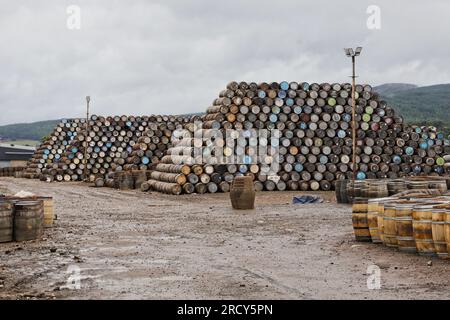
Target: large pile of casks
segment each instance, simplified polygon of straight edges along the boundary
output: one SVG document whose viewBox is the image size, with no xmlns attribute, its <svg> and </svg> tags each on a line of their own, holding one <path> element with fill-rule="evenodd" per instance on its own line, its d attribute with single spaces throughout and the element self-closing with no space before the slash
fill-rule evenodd
<svg viewBox="0 0 450 320">
<path fill-rule="evenodd" d="M 179 170 L 168 169 L 164 167 L 157 169 L 161 178 L 150 181 L 156 190 L 171 193 L 210 192 L 221 191 L 220 183 L 231 182 L 234 176 L 248 175 L 253 177 L 256 190 L 331 190 L 337 182 L 352 177 L 351 98 L 351 84 L 314 84 L 292 82 L 270 83 L 261 83 L 231 82 L 207 110 L 207 114 L 202 118 L 207 124 L 206 128 L 235 129 L 277 129 L 281 131 L 279 147 L 279 160 L 281 168 L 278 181 L 269 179 L 259 164 L 193 165 L 186 179 L 174 180 L 175 175 L 182 174 Z M 409 175 L 430 174 L 444 174 L 444 155 L 450 153 L 450 142 L 434 128 L 411 126 L 406 126 L 400 116 L 374 93 L 369 85 L 356 85 L 357 154 L 356 161 L 358 179 L 393 179 Z M 164 159 L 166 164 L 173 164 L 171 156 Z M 230 187 L 223 184 L 225 191 Z M 167 178 L 170 172 L 171 178 Z"/>
<path fill-rule="evenodd" d="M 355 237 L 357 241 L 379 243 L 403 252 L 416 253 L 429 256 L 436 255 L 444 259 L 449 258 L 450 248 L 450 196 L 446 196 L 447 188 L 447 180 L 434 177 L 410 180 L 402 179 L 391 181 L 367 181 L 355 183 L 352 195 L 353 199 L 352 218 Z"/>
<path fill-rule="evenodd" d="M 87 131 L 85 120 L 75 119 L 62 121 L 51 136 L 38 149 L 28 165 L 25 177 L 30 178 L 37 178 L 48 181 L 79 181 L 87 179 L 92 182 L 98 179 L 104 179 L 109 173 L 136 170 L 147 170 L 150 164 L 157 162 L 163 157 L 170 144 L 171 135 L 174 130 L 190 122 L 190 118 L 177 116 L 144 116 L 140 117 L 128 116 L 102 117 L 93 115 L 89 121 Z"/>
<path fill-rule="evenodd" d="M 245 175 L 253 177 L 255 190 L 332 190 L 338 181 L 350 178 L 352 174 L 351 101 L 351 85 L 347 83 L 342 84 L 285 82 L 262 83 L 230 82 L 201 117 L 152 116 L 148 117 L 92 117 L 89 123 L 89 135 L 83 128 L 85 124 L 80 120 L 70 121 L 59 127 L 57 132 L 39 148 L 27 171 L 33 176 L 45 180 L 67 181 L 88 179 L 102 185 L 127 188 L 140 175 L 138 186 L 145 190 L 153 190 L 176 194 L 182 193 L 227 192 L 235 176 Z M 411 175 L 443 174 L 445 161 L 443 156 L 450 153 L 450 142 L 434 128 L 410 126 L 404 125 L 402 117 L 375 94 L 370 85 L 356 85 L 357 154 L 356 161 L 358 179 L 391 179 Z M 279 157 L 273 160 L 280 163 L 279 179 L 271 179 L 259 161 L 254 161 L 255 155 L 247 154 L 245 163 L 218 164 L 201 162 L 197 164 L 173 162 L 172 154 L 176 151 L 193 147 L 195 140 L 185 139 L 182 145 L 173 146 L 170 138 L 176 128 L 182 128 L 194 133 L 193 120 L 201 120 L 205 129 L 242 129 L 252 138 L 253 129 L 278 129 L 281 134 L 279 141 Z M 200 143 L 206 156 L 211 152 L 207 136 Z M 84 176 L 84 148 L 87 144 L 87 166 L 88 178 Z M 224 152 L 247 152 L 248 145 L 230 151 L 224 148 Z M 145 173 L 148 179 L 145 184 L 141 183 L 144 174 L 135 171 L 152 171 Z"/>
<path fill-rule="evenodd" d="M 60 122 L 52 133 L 37 149 L 27 165 L 27 167 L 23 174 L 23 178 L 40 179 L 49 179 L 49 181 L 64 181 L 77 180 L 82 173 L 78 171 L 72 171 L 70 172 L 67 170 L 69 165 L 80 159 L 75 157 L 67 164 L 64 155 L 70 147 L 71 142 L 80 134 L 85 130 L 85 119 L 63 119 Z"/>
</svg>

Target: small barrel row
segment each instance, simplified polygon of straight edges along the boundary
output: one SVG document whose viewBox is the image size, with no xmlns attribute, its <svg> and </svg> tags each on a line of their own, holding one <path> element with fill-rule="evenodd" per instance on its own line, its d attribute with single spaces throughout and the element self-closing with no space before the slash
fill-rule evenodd
<svg viewBox="0 0 450 320">
<path fill-rule="evenodd" d="M 370 199 L 362 198 L 354 198 L 352 210 L 352 220 L 355 237 L 357 241 L 379 243 L 403 252 L 416 253 L 427 256 L 436 256 L 448 260 L 450 252 L 450 197 L 446 196 L 437 197 L 421 196 L 419 197 L 390 197 Z"/>
<path fill-rule="evenodd" d="M 401 194 L 418 195 L 426 193 L 427 194 L 434 194 L 427 191 L 435 190 L 434 195 L 441 195 L 447 192 L 450 181 L 450 177 L 432 176 L 417 176 L 392 180 L 386 179 L 378 180 L 374 179 L 358 180 L 337 180 L 335 184 L 335 189 L 336 199 L 338 203 L 352 203 L 353 198 L 364 198 L 368 199 L 373 198 L 381 198 Z"/>
<path fill-rule="evenodd" d="M 53 199 L 49 197 L 17 198 L 12 197 L 2 197 L 0 200 L 0 242 L 23 241 L 40 239 L 43 233 L 43 227 L 52 227 L 54 220 Z"/>
<path fill-rule="evenodd" d="M 0 177 L 13 177 L 20 176 L 20 173 L 27 168 L 23 167 L 3 167 L 5 168 L 0 168 Z"/>
</svg>

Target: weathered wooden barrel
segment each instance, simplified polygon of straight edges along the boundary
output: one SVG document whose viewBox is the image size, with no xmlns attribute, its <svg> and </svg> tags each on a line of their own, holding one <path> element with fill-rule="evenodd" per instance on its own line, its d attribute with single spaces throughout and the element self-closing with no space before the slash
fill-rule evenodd
<svg viewBox="0 0 450 320">
<path fill-rule="evenodd" d="M 199 194 L 203 194 L 207 192 L 207 185 L 203 183 L 197 183 L 195 186 L 195 192 Z"/>
<path fill-rule="evenodd" d="M 148 180 L 147 182 L 149 186 L 149 190 L 153 190 L 156 191 L 173 195 L 177 195 L 181 194 L 183 188 L 179 185 L 180 184 L 163 182 L 155 180 Z"/>
<path fill-rule="evenodd" d="M 377 219 L 378 233 L 381 243 L 385 244 L 383 243 L 385 242 L 384 235 L 384 206 L 387 201 L 381 200 L 378 202 L 378 206 L 377 210 L 378 214 Z"/>
<path fill-rule="evenodd" d="M 414 180 L 410 181 L 408 181 L 407 186 L 408 184 L 408 189 L 414 189 L 412 190 L 423 189 L 428 189 L 429 185 L 428 181 Z"/>
<path fill-rule="evenodd" d="M 396 205 L 395 201 L 393 202 L 388 202 L 384 204 L 383 224 L 383 228 L 384 244 L 389 247 L 398 248 L 397 238 L 397 234 L 395 218 L 396 214 Z"/>
<path fill-rule="evenodd" d="M 0 243 L 5 242 L 9 242 L 13 240 L 13 206 L 11 202 L 7 201 L 2 201 L 0 198 Z"/>
<path fill-rule="evenodd" d="M 94 183 L 95 187 L 100 188 L 105 186 L 105 179 L 100 177 L 99 177 L 95 179 Z"/>
<path fill-rule="evenodd" d="M 55 217 L 54 206 L 54 201 L 52 197 L 38 197 L 37 200 L 41 200 L 43 203 L 44 216 L 43 225 L 46 228 L 52 227 L 54 222 Z"/>
<path fill-rule="evenodd" d="M 365 198 L 360 198 L 356 197 L 358 198 L 353 198 L 352 213 L 352 220 L 355 237 L 356 241 L 365 242 L 371 241 L 371 236 L 369 230 L 367 215 L 368 200 Z"/>
<path fill-rule="evenodd" d="M 147 192 L 150 188 L 150 186 L 147 181 L 146 181 L 142 183 L 140 187 L 140 190 L 143 192 Z"/>
<path fill-rule="evenodd" d="M 379 205 L 380 199 L 370 199 L 368 200 L 367 211 L 367 218 L 370 236 L 373 243 L 381 243 L 381 241 L 378 229 L 378 217 Z"/>
<path fill-rule="evenodd" d="M 398 180 L 392 180 L 387 182 L 388 193 L 390 197 L 391 196 L 404 191 L 407 189 L 407 185 L 405 180 L 401 179 L 396 179 Z"/>
<path fill-rule="evenodd" d="M 185 183 L 182 188 L 183 188 L 183 190 L 186 194 L 190 194 L 194 192 L 195 192 L 195 188 L 193 184 L 189 183 Z"/>
<path fill-rule="evenodd" d="M 444 231 L 445 233 L 445 238 L 447 246 L 447 251 L 450 258 L 450 209 L 447 209 L 446 216 Z"/>
<path fill-rule="evenodd" d="M 413 253 L 417 251 L 413 232 L 413 219 L 412 214 L 414 206 L 418 204 L 417 202 L 404 201 L 400 201 L 395 204 L 395 228 L 397 232 L 397 243 L 399 251 Z"/>
<path fill-rule="evenodd" d="M 114 181 L 113 188 L 118 189 L 120 188 L 120 181 L 122 172 L 118 171 L 120 172 L 115 172 L 112 176 Z"/>
<path fill-rule="evenodd" d="M 181 173 L 169 173 L 154 171 L 153 170 L 150 174 L 151 179 L 152 179 L 164 182 L 172 183 L 176 183 L 180 185 L 182 185 L 186 183 L 187 179 L 185 175 Z M 198 176 L 197 176 L 192 173 L 188 176 L 197 177 L 196 181 L 198 181 Z"/>
<path fill-rule="evenodd" d="M 436 251 L 435 251 L 432 233 L 432 219 L 433 205 L 416 205 L 413 210 L 413 232 L 416 245 L 417 251 L 420 255 L 428 255 L 426 256 L 434 255 Z"/>
<path fill-rule="evenodd" d="M 233 209 L 238 209 L 243 210 L 250 209 L 254 209 L 255 193 L 253 181 L 252 177 L 248 176 L 237 176 L 233 181 L 231 186 L 230 193 L 230 198 Z"/>
<path fill-rule="evenodd" d="M 366 180 L 356 180 L 354 181 L 349 181 L 347 185 L 347 193 L 349 201 L 352 203 L 353 199 L 356 198 L 367 198 L 368 185 Z"/>
<path fill-rule="evenodd" d="M 35 201 L 18 201 L 14 203 L 14 240 L 19 241 L 23 241 L 39 239 L 42 235 L 43 231 L 43 224 L 44 216 L 43 201 L 39 200 Z"/>
<path fill-rule="evenodd" d="M 442 193 L 440 194 L 444 194 L 448 191 L 447 187 L 447 183 L 446 180 L 436 180 L 434 181 L 429 181 L 428 186 L 429 189 L 435 189 L 440 191 Z"/>
<path fill-rule="evenodd" d="M 343 179 L 345 180 L 336 180 L 335 185 L 335 191 L 337 202 L 338 203 L 349 203 L 349 201 L 347 193 L 347 185 L 349 181 L 350 180 Z"/>
<path fill-rule="evenodd" d="M 219 185 L 219 189 L 223 192 L 229 192 L 230 190 L 230 184 L 228 182 L 224 181 L 221 181 Z M 263 184 L 261 183 L 260 183 L 261 185 Z"/>
<path fill-rule="evenodd" d="M 134 183 L 134 188 L 136 189 L 140 189 L 142 184 L 143 183 L 147 181 L 147 171 L 145 170 L 133 170 L 132 172 Z"/>
<path fill-rule="evenodd" d="M 118 177 L 119 181 L 119 189 L 122 190 L 127 190 L 134 189 L 134 179 L 132 173 L 128 171 L 123 171 L 122 173 L 121 171 Z"/>
<path fill-rule="evenodd" d="M 447 210 L 450 206 L 446 205 L 448 206 L 434 206 L 432 213 L 432 237 L 434 245 L 435 250 L 438 257 L 444 259 L 448 259 L 449 257 L 445 235 L 445 229 Z"/>
<path fill-rule="evenodd" d="M 388 197 L 389 195 L 387 184 L 385 180 L 381 180 L 379 181 L 370 181 L 368 184 L 367 193 L 367 197 L 370 198 L 381 198 Z"/>
<path fill-rule="evenodd" d="M 170 173 L 183 173 L 184 175 L 188 175 L 191 171 L 191 170 L 190 166 L 186 165 L 179 165 L 167 164 L 159 163 L 158 165 L 157 163 L 155 170 L 158 171 Z"/>
</svg>

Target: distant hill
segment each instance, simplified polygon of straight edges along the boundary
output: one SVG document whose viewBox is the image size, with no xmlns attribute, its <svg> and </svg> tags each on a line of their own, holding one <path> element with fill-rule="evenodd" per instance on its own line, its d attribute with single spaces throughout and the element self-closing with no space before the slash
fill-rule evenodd
<svg viewBox="0 0 450 320">
<path fill-rule="evenodd" d="M 386 100 L 389 104 L 403 116 L 407 123 L 425 125 L 433 125 L 449 133 L 450 123 L 450 84 L 440 84 L 442 85 L 437 85 L 412 88 L 384 94 L 380 93 L 381 97 Z M 376 86 L 374 89 L 379 92 Z"/>
<path fill-rule="evenodd" d="M 374 87 L 375 91 L 379 93 L 381 95 L 387 97 L 389 97 L 406 90 L 418 88 L 418 86 L 413 84 L 401 83 L 387 83 Z"/>
<path fill-rule="evenodd" d="M 52 132 L 60 120 L 49 120 L 47 121 L 43 121 L 31 123 L 12 124 L 10 125 L 0 126 L 0 137 L 4 140 L 41 140 L 42 137 L 47 136 Z"/>
</svg>

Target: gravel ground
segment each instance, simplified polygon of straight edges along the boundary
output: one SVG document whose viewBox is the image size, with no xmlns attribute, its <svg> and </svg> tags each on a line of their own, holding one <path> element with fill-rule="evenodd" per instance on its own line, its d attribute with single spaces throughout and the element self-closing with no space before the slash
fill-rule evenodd
<svg viewBox="0 0 450 320">
<path fill-rule="evenodd" d="M 23 190 L 54 197 L 57 219 L 55 227 L 45 230 L 44 240 L 0 244 L 0 299 L 434 299 L 450 299 L 450 261 L 397 252 L 381 245 L 354 242 L 350 207 L 335 202 L 333 193 L 316 192 L 325 199 L 325 203 L 310 205 L 291 204 L 293 196 L 302 192 L 263 192 L 257 194 L 256 210 L 232 211 L 228 194 L 171 196 L 137 191 L 119 191 L 105 188 L 97 189 L 78 183 L 46 183 L 35 180 L 0 178 L 0 192 L 5 189 L 14 192 Z M 371 264 L 380 267 L 381 289 L 369 290 L 367 284 Z M 80 276 L 79 289 L 70 281 L 78 271 Z"/>
</svg>

